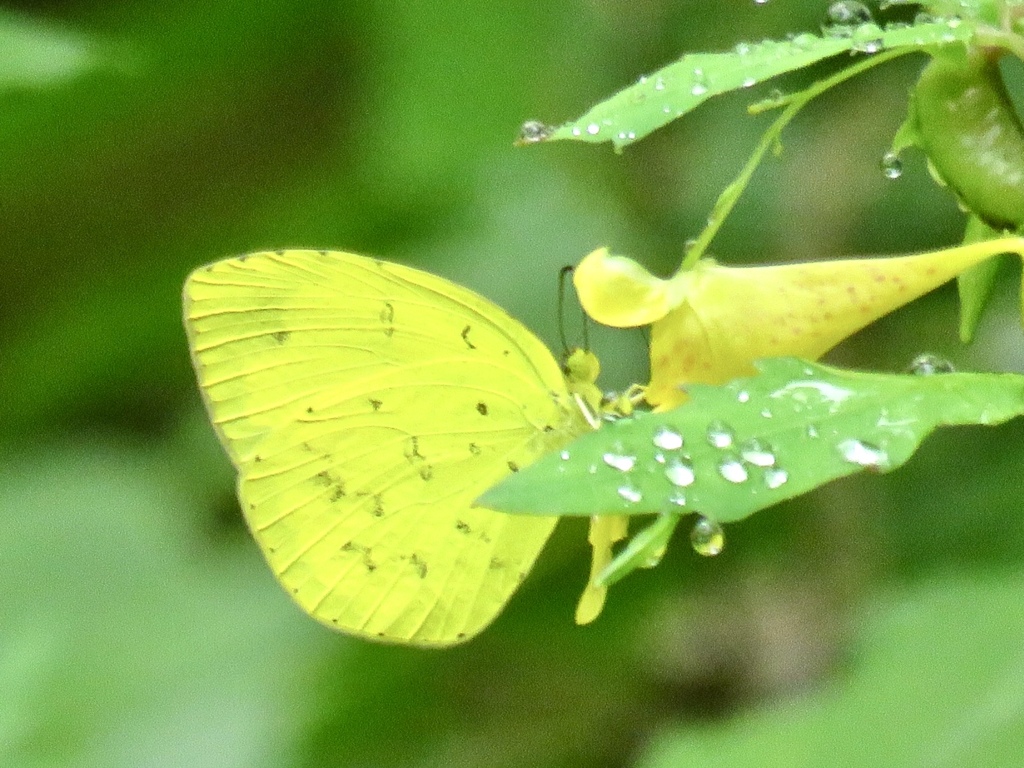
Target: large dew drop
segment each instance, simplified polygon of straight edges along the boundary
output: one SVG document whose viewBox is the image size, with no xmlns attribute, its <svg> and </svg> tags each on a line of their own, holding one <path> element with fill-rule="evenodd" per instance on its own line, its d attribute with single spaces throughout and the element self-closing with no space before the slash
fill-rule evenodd
<svg viewBox="0 0 1024 768">
<path fill-rule="evenodd" d="M 889 460 L 887 453 L 882 449 L 856 439 L 848 439 L 841 442 L 837 445 L 838 452 L 846 461 L 866 468 L 879 469 L 885 468 Z"/>
<path fill-rule="evenodd" d="M 733 443 L 735 435 L 733 429 L 721 421 L 715 421 L 708 425 L 707 434 L 707 439 L 709 444 L 713 447 L 721 449 L 729 448 Z"/>
<path fill-rule="evenodd" d="M 824 26 L 830 33 L 834 30 L 846 30 L 845 37 L 853 34 L 853 28 L 873 21 L 871 13 L 867 6 L 855 0 L 839 0 L 829 6 Z"/>
<path fill-rule="evenodd" d="M 764 468 L 774 466 L 776 459 L 771 446 L 755 438 L 744 442 L 740 447 L 740 454 L 743 460 L 747 463 L 755 466 Z"/>
<path fill-rule="evenodd" d="M 665 468 L 665 475 L 669 482 L 678 487 L 682 488 L 690 486 L 695 480 L 695 473 L 691 465 L 678 459 L 673 459 Z"/>
<path fill-rule="evenodd" d="M 909 372 L 918 375 L 930 375 L 942 373 L 951 373 L 955 371 L 955 368 L 951 362 L 935 355 L 926 353 L 918 356 L 912 361 L 909 367 Z"/>
<path fill-rule="evenodd" d="M 678 450 L 683 446 L 684 440 L 681 434 L 666 426 L 662 426 L 657 429 L 653 437 L 653 444 L 658 448 L 665 450 Z"/>
<path fill-rule="evenodd" d="M 767 488 L 772 490 L 777 489 L 784 485 L 789 480 L 789 475 L 787 471 L 780 468 L 773 467 L 767 469 L 764 474 L 764 483 Z"/>
<path fill-rule="evenodd" d="M 625 472 L 631 471 L 635 465 L 636 461 L 636 456 L 625 455 L 611 452 L 603 454 L 603 461 L 609 466 L 615 469 Z"/>
<path fill-rule="evenodd" d="M 642 492 L 631 486 L 624 485 L 619 487 L 617 490 L 619 496 L 630 503 L 639 503 L 643 498 Z"/>
<path fill-rule="evenodd" d="M 539 121 L 532 120 L 524 123 L 521 128 L 518 143 L 522 145 L 540 143 L 550 138 L 552 131 L 550 127 Z"/>
<path fill-rule="evenodd" d="M 881 27 L 873 23 L 865 23 L 856 27 L 852 33 L 853 49 L 859 52 L 870 54 L 878 53 L 884 46 Z"/>
<path fill-rule="evenodd" d="M 880 167 L 883 174 L 887 179 L 894 180 L 900 178 L 903 172 L 903 166 L 902 162 L 897 154 L 891 151 L 887 151 L 883 155 L 880 161 Z"/>
<path fill-rule="evenodd" d="M 719 472 L 723 478 L 729 482 L 737 484 L 745 482 L 748 478 L 748 471 L 741 461 L 736 456 L 727 456 L 718 466 Z"/>
<path fill-rule="evenodd" d="M 690 537 L 691 545 L 695 552 L 704 556 L 714 556 L 720 554 L 724 547 L 725 539 L 723 530 L 720 524 L 705 517 L 701 516 L 696 522 L 691 530 Z"/>
</svg>

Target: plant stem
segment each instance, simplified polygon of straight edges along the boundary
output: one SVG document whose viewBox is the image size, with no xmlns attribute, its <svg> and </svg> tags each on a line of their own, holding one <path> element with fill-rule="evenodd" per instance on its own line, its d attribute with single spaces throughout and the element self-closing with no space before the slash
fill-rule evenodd
<svg viewBox="0 0 1024 768">
<path fill-rule="evenodd" d="M 816 82 L 804 90 L 786 97 L 752 105 L 748 111 L 754 114 L 784 105 L 783 111 L 764 133 L 758 145 L 738 175 L 723 191 L 716 202 L 700 236 L 688 244 L 679 272 L 691 269 L 702 256 L 747 186 L 753 174 L 770 147 L 775 146 L 777 152 L 781 150 L 780 136 L 782 131 L 803 107 L 813 99 L 829 89 L 878 65 L 918 50 L 902 48 L 880 53 L 852 65 L 829 77 Z"/>
</svg>

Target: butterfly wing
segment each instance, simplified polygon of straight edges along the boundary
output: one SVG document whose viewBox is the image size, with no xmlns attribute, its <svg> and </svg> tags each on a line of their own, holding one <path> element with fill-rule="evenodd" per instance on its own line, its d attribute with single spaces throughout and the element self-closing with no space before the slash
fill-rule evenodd
<svg viewBox="0 0 1024 768">
<path fill-rule="evenodd" d="M 286 251 L 255 254 L 212 264 L 193 272 L 185 286 L 185 319 L 194 363 L 210 416 L 239 473 L 239 495 L 248 524 L 278 579 L 304 609 L 323 623 L 360 636 L 425 645 L 448 645 L 475 635 L 495 617 L 528 572 L 557 519 L 506 515 L 470 506 L 473 500 L 499 479 L 588 428 L 550 351 L 529 331 L 494 304 L 467 289 L 415 269 L 340 252 Z"/>
</svg>

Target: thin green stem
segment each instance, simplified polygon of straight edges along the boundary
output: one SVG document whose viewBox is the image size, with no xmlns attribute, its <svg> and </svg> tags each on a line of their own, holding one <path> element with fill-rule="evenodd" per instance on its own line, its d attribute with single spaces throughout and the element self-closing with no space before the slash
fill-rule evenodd
<svg viewBox="0 0 1024 768">
<path fill-rule="evenodd" d="M 785 105 L 782 112 L 763 134 L 759 143 L 739 174 L 723 191 L 716 202 L 700 236 L 689 243 L 679 271 L 689 270 L 699 261 L 747 186 L 753 174 L 770 147 L 781 146 L 780 137 L 782 131 L 803 107 L 813 99 L 833 87 L 878 65 L 907 54 L 917 52 L 917 49 L 900 48 L 880 53 L 856 63 L 825 79 L 818 81 L 804 90 L 780 99 L 776 99 L 753 106 L 750 111 L 756 112 Z"/>
</svg>

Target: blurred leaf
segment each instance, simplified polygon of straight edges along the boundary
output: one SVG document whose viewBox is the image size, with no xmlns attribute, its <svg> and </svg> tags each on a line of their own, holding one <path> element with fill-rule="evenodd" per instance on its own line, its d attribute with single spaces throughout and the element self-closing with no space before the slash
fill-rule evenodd
<svg viewBox="0 0 1024 768">
<path fill-rule="evenodd" d="M 221 766 L 278 765 L 307 714 L 299 682 L 320 654 L 327 634 L 305 621 L 275 585 L 250 547 L 241 553 L 208 548 L 188 512 L 186 491 L 166 477 L 162 462 L 129 446 L 96 444 L 87 449 L 39 451 L 5 463 L 0 508 L 6 511 L 4 549 L 0 564 L 4 593 L 0 603 L 0 688 L 4 693 L 0 731 L 0 764 L 7 766 L 119 766 L 158 765 Z"/>
<path fill-rule="evenodd" d="M 906 767 L 982 766 L 994 768 L 1019 766 L 1024 744 L 1024 655 L 1024 614 L 1021 597 L 1024 586 L 1018 574 L 935 581 L 880 597 L 872 608 L 860 637 L 861 652 L 852 662 L 848 675 L 819 690 L 714 726 L 670 729 L 657 738 L 638 764 L 642 768 L 664 768 L 694 765 L 727 768 L 746 766 L 800 768 L 825 765 Z"/>
<path fill-rule="evenodd" d="M 862 470 L 889 471 L 907 461 L 925 437 L 939 425 L 1000 423 L 1024 412 L 1024 376 L 1006 374 L 935 373 L 940 363 L 926 361 L 928 375 L 894 375 L 844 371 L 785 357 L 759 361 L 760 375 L 736 380 L 724 386 L 690 385 L 688 402 L 668 412 L 643 413 L 607 424 L 502 481 L 478 500 L 480 505 L 510 513 L 562 515 L 629 514 L 698 512 L 717 522 L 735 521 L 833 480 Z"/>
<path fill-rule="evenodd" d="M 127 63 L 123 50 L 119 56 L 112 47 L 102 44 L 93 37 L 56 24 L 35 20 L 0 10 L 0 88 L 24 87 L 39 88 L 54 85 L 100 67 Z"/>
<path fill-rule="evenodd" d="M 806 32 L 786 41 L 766 40 L 756 44 L 741 43 L 731 52 L 686 54 L 679 60 L 643 77 L 636 83 L 595 106 L 582 116 L 553 130 L 544 140 L 572 139 L 590 143 L 611 141 L 617 150 L 643 138 L 655 130 L 686 114 L 711 97 L 752 86 L 782 74 L 809 66 L 821 60 L 846 51 L 921 50 L 933 45 L 969 39 L 974 32 L 971 25 L 956 19 L 882 28 L 871 22 L 846 28 L 821 37 Z"/>
</svg>

